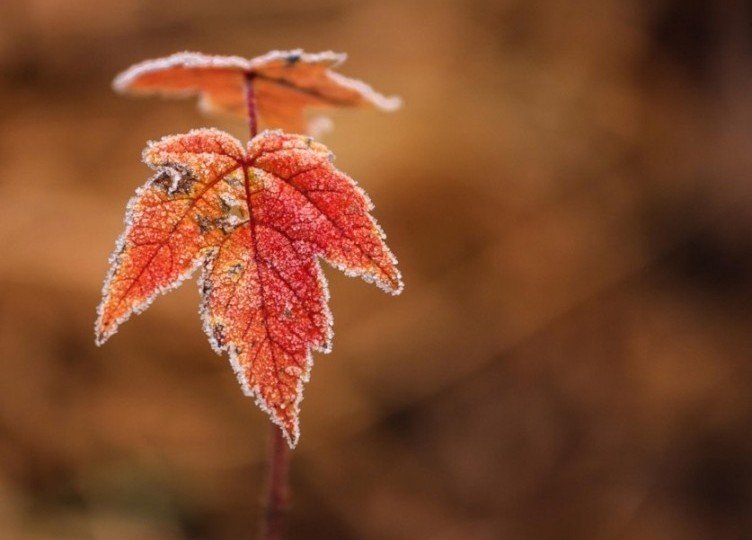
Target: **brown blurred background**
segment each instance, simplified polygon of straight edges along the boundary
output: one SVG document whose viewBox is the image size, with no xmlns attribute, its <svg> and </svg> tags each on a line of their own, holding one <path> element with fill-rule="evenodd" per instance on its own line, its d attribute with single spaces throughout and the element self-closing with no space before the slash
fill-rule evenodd
<svg viewBox="0 0 752 540">
<path fill-rule="evenodd" d="M 403 96 L 406 106 L 396 114 L 342 110 L 325 142 L 338 154 L 338 164 L 369 190 L 405 276 L 406 291 L 396 299 L 328 268 L 336 326 L 334 353 L 317 357 L 303 406 L 301 443 L 293 455 L 291 539 L 752 539 L 752 8 L 749 2 L 714 0 L 588 0 L 284 1 L 2 0 L 0 12 L 0 539 L 236 539 L 254 537 L 260 515 L 267 419 L 240 390 L 226 359 L 212 354 L 198 320 L 196 287 L 190 282 L 132 320 L 102 349 L 93 346 L 94 311 L 127 199 L 151 173 L 138 159 L 146 140 L 210 124 L 245 137 L 245 126 L 226 119 L 202 118 L 191 102 L 123 99 L 108 87 L 113 76 L 134 62 L 184 49 L 252 56 L 277 48 L 348 51 L 350 58 L 341 71 Z"/>
</svg>

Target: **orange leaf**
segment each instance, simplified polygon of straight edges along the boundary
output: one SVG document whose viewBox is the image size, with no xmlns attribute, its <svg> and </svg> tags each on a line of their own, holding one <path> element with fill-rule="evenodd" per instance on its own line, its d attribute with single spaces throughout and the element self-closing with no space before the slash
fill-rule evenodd
<svg viewBox="0 0 752 540">
<path fill-rule="evenodd" d="M 328 290 L 316 257 L 323 258 L 346 273 L 372 281 L 391 293 L 399 294 L 402 284 L 395 259 L 384 243 L 384 234 L 369 213 L 373 205 L 352 180 L 333 166 L 331 152 L 308 137 L 266 131 L 254 138 L 245 152 L 238 140 L 215 129 L 202 129 L 152 142 L 144 152 L 144 161 L 158 172 L 129 203 L 126 230 L 113 256 L 96 325 L 97 343 L 102 344 L 132 312 L 141 312 L 160 293 L 175 287 L 201 263 L 202 320 L 214 350 L 227 352 L 242 386 L 282 429 L 292 447 L 299 438 L 298 418 L 303 382 L 309 378 L 312 349 L 327 352 L 331 345 L 331 317 L 327 304 Z"/>
<path fill-rule="evenodd" d="M 245 118 L 246 112 L 245 82 L 247 76 L 253 77 L 261 126 L 283 129 L 290 132 L 305 133 L 309 130 L 302 113 L 305 108 L 320 108 L 374 106 L 383 110 L 394 110 L 400 106 L 400 98 L 383 96 L 361 81 L 345 77 L 330 70 L 345 60 L 346 55 L 329 51 L 315 54 L 294 51 L 274 51 L 250 60 L 235 56 L 212 56 L 199 53 L 185 52 L 136 64 L 118 76 L 114 82 L 115 90 L 126 93 L 177 96 L 199 95 L 201 108 L 210 112 L 228 113 Z"/>
</svg>

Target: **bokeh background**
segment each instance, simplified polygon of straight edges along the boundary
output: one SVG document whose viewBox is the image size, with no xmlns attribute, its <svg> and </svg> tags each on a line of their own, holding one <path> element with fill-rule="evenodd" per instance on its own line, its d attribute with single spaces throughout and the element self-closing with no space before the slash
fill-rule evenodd
<svg viewBox="0 0 752 540">
<path fill-rule="evenodd" d="M 109 90 L 112 76 L 136 61 L 184 50 L 252 56 L 277 48 L 348 51 L 350 58 L 341 71 L 405 99 L 400 112 L 343 111 L 333 114 L 335 129 L 323 139 L 338 154 L 338 164 L 369 190 L 407 283 L 398 299 L 329 269 L 336 334 L 333 354 L 317 357 L 303 406 L 301 443 L 293 456 L 290 537 L 318 539 L 752 539 L 752 8 L 748 2 L 717 0 L 444 0 L 290 1 L 2 0 L 0 9 L 0 536 L 4 539 L 237 539 L 254 537 L 261 513 L 267 420 L 241 393 L 227 360 L 212 354 L 197 318 L 197 287 L 189 282 L 128 323 L 103 349 L 93 346 L 94 311 L 127 198 L 151 173 L 138 159 L 146 140 L 210 124 L 245 137 L 245 126 L 228 119 L 203 118 L 191 102 L 125 99 Z"/>
</svg>

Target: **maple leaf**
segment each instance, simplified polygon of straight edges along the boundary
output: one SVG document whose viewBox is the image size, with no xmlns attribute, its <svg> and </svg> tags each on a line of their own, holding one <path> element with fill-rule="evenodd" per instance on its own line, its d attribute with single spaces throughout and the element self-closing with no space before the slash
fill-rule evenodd
<svg viewBox="0 0 752 540">
<path fill-rule="evenodd" d="M 319 256 L 346 273 L 372 282 L 397 295 L 403 286 L 395 259 L 385 244 L 383 232 L 369 213 L 373 205 L 355 182 L 332 165 L 332 153 L 308 137 L 267 130 L 250 140 L 246 152 L 238 140 L 215 129 L 198 129 L 182 135 L 169 136 L 147 146 L 142 157 L 157 172 L 128 203 L 126 229 L 113 254 L 96 323 L 97 344 L 104 343 L 131 314 L 143 311 L 157 295 L 177 286 L 197 268 L 203 266 L 200 280 L 202 324 L 215 351 L 227 353 L 245 393 L 254 396 L 259 404 L 282 429 L 291 447 L 299 438 L 298 420 L 303 383 L 308 380 L 312 362 L 310 350 L 329 351 L 332 335 L 327 286 L 319 265 Z"/>
<path fill-rule="evenodd" d="M 258 111 L 262 127 L 279 128 L 289 132 L 306 133 L 309 127 L 304 119 L 303 110 L 308 107 L 317 108 L 372 106 L 385 110 L 394 110 L 400 106 L 400 98 L 383 96 L 361 81 L 345 77 L 331 70 L 345 60 L 346 55 L 329 51 L 313 54 L 297 50 L 287 51 L 275 51 L 250 59 L 234 56 L 214 56 L 190 52 L 177 53 L 167 57 L 142 62 L 133 66 L 119 75 L 113 83 L 115 90 L 126 93 L 177 96 L 199 95 L 201 108 L 210 112 L 228 113 L 245 118 L 246 112 L 246 78 L 253 77 Z"/>
</svg>

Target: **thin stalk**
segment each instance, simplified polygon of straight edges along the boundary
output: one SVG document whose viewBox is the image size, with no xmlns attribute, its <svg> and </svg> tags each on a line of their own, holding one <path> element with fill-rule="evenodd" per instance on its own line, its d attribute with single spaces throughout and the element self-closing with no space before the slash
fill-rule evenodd
<svg viewBox="0 0 752 540">
<path fill-rule="evenodd" d="M 289 448 L 280 428 L 270 423 L 271 430 L 269 435 L 267 485 L 267 491 L 264 517 L 261 530 L 261 540 L 281 540 L 284 534 L 286 518 L 289 502 L 289 493 L 288 480 L 290 456 Z M 258 129 L 256 98 L 254 88 L 254 75 L 249 72 L 246 76 L 246 101 L 248 116 L 249 131 L 251 139 L 257 135 Z"/>
<path fill-rule="evenodd" d="M 269 444 L 269 454 L 266 505 L 261 539 L 266 540 L 279 540 L 283 538 L 286 526 L 286 518 L 289 502 L 288 476 L 289 470 L 289 448 L 281 430 L 275 425 L 271 423 L 271 428 Z"/>
<path fill-rule="evenodd" d="M 255 75 L 252 73 L 247 73 L 245 77 L 246 83 L 246 99 L 250 137 L 251 139 L 257 135 L 258 129 L 256 99 L 254 87 L 254 81 Z"/>
</svg>

